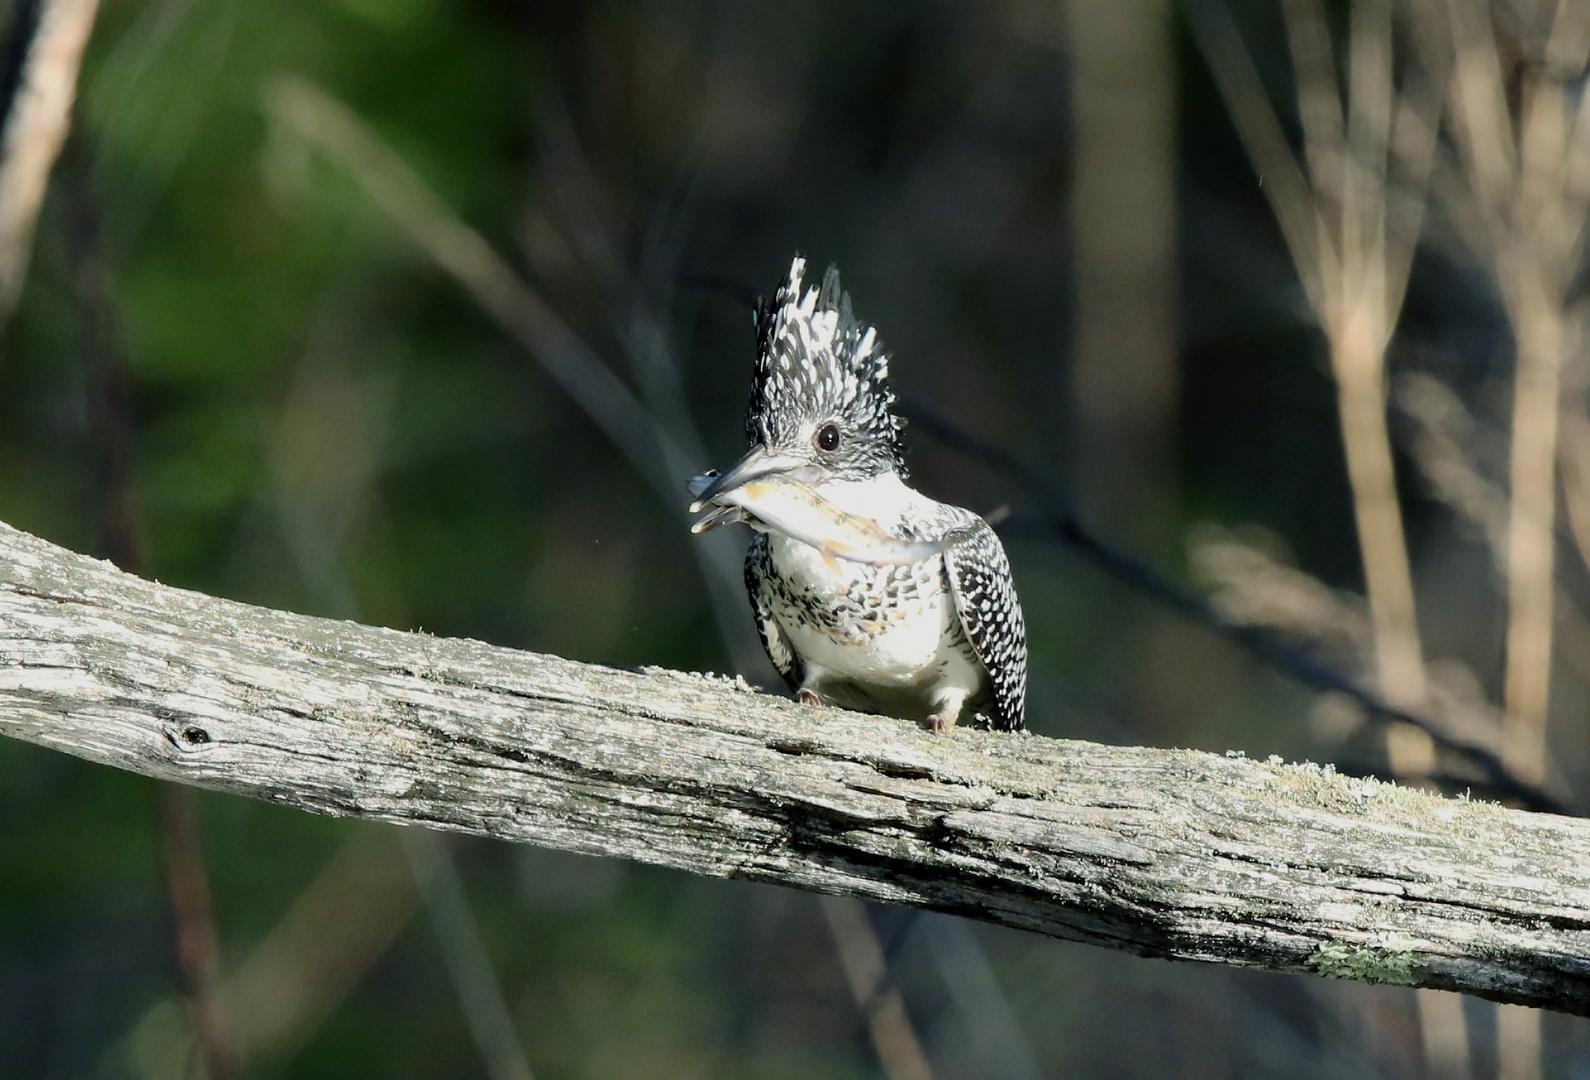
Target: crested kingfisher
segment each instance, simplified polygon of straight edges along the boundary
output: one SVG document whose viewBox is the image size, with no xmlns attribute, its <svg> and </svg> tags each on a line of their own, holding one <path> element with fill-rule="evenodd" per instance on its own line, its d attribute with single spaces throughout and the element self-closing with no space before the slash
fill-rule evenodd
<svg viewBox="0 0 1590 1080">
<path fill-rule="evenodd" d="M 745 424 L 750 450 L 729 469 L 697 479 L 695 510 L 762 482 L 785 480 L 815 494 L 839 528 L 857 520 L 895 539 L 908 555 L 883 564 L 832 556 L 841 545 L 797 535 L 755 517 L 755 505 L 727 520 L 747 520 L 756 531 L 745 562 L 745 579 L 762 643 L 774 666 L 803 704 L 828 704 L 915 720 L 942 731 L 962 720 L 1010 732 L 1023 729 L 1027 658 L 1024 623 L 1005 550 L 990 525 L 971 511 L 928 498 L 907 486 L 900 427 L 887 377 L 889 361 L 874 328 L 857 321 L 836 269 L 829 267 L 819 287 L 804 287 L 805 261 L 797 256 L 774 298 L 758 302 L 756 364 Z"/>
</svg>

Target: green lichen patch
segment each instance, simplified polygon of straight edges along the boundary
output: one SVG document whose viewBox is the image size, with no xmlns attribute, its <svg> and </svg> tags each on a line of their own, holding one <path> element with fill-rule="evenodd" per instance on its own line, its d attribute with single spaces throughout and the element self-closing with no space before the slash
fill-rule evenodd
<svg viewBox="0 0 1590 1080">
<path fill-rule="evenodd" d="M 1309 968 L 1324 977 L 1390 985 L 1417 985 L 1418 981 L 1413 969 L 1423 961 L 1423 955 L 1415 949 L 1413 941 L 1399 934 L 1391 933 L 1378 936 L 1372 943 L 1359 944 L 1334 942 L 1319 946 L 1307 958 L 1306 963 Z"/>
<path fill-rule="evenodd" d="M 1360 816 L 1379 816 L 1391 811 L 1399 813 L 1406 822 L 1437 828 L 1454 828 L 1466 817 L 1478 815 L 1491 816 L 1503 809 L 1498 805 L 1466 798 L 1456 799 L 1372 778 L 1347 777 L 1337 773 L 1331 766 L 1312 763 L 1286 764 L 1273 756 L 1266 764 L 1273 771 L 1266 785 L 1269 794 L 1294 805 L 1317 806 L 1334 812 Z"/>
</svg>

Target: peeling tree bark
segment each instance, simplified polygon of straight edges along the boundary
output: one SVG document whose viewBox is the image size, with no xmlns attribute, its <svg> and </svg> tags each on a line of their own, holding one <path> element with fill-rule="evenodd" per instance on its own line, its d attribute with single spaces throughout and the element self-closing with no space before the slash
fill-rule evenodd
<svg viewBox="0 0 1590 1080">
<path fill-rule="evenodd" d="M 1320 770 L 1184 751 L 1126 748 L 963 730 L 935 736 L 902 722 L 804 706 L 751 692 L 729 680 L 658 670 L 624 671 L 484 645 L 270 611 L 144 581 L 0 524 L 0 732 L 122 769 L 326 813 L 422 825 L 927 908 L 1147 955 L 1450 989 L 1590 1016 L 1590 822 L 1441 798 Z"/>
</svg>

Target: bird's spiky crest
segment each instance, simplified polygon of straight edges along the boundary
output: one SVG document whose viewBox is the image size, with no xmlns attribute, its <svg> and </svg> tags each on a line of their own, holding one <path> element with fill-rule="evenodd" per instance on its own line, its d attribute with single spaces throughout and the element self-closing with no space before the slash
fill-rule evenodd
<svg viewBox="0 0 1590 1080">
<path fill-rule="evenodd" d="M 888 383 L 889 359 L 874 328 L 857 321 L 836 267 L 829 266 L 819 287 L 803 288 L 805 259 L 795 256 L 788 275 L 770 302 L 764 299 L 757 312 L 758 347 L 754 380 L 746 420 L 747 439 L 778 447 L 800 438 L 806 427 L 840 419 L 846 440 L 839 472 L 866 475 L 892 470 L 905 474 L 900 436 L 902 421 L 891 411 L 896 398 Z"/>
</svg>

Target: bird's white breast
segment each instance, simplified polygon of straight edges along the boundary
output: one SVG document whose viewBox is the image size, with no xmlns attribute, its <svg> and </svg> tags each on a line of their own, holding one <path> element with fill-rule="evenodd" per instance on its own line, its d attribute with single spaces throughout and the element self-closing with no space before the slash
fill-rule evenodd
<svg viewBox="0 0 1590 1080">
<path fill-rule="evenodd" d="M 814 547 L 774 532 L 768 537 L 774 570 L 794 593 L 809 590 L 812 604 L 794 604 L 776 612 L 780 622 L 807 666 L 817 666 L 843 679 L 881 688 L 921 688 L 926 692 L 949 681 L 973 689 L 982 676 L 965 658 L 958 616 L 946 582 L 942 556 L 936 555 L 914 566 L 873 566 L 842 559 L 828 559 Z M 823 484 L 820 494 L 840 509 L 877 520 L 886 530 L 897 534 L 903 521 L 917 518 L 927 500 L 892 475 L 864 481 Z"/>
<path fill-rule="evenodd" d="M 820 552 L 806 544 L 776 534 L 771 537 L 771 555 L 776 571 L 792 589 L 812 589 L 824 606 L 836 614 L 838 626 L 792 612 L 780 612 L 780 620 L 797 651 L 807 662 L 859 681 L 908 685 L 921 680 L 937 664 L 944 642 L 952 637 L 951 620 L 957 619 L 951 598 L 942 586 L 942 558 L 937 556 L 913 567 L 872 567 L 839 559 L 830 567 Z M 879 579 L 892 574 L 900 578 L 895 592 Z"/>
</svg>

